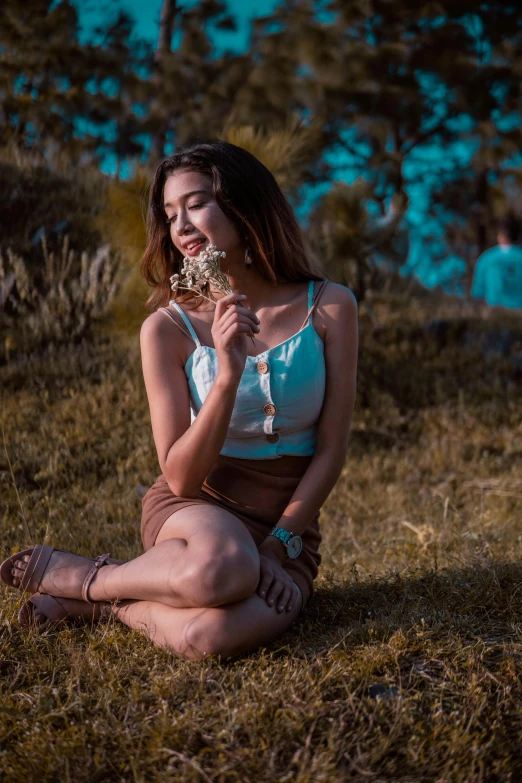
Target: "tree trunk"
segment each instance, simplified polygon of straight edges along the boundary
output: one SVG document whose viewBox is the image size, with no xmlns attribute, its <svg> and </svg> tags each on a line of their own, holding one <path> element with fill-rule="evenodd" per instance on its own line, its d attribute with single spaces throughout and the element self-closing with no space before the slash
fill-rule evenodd
<svg viewBox="0 0 522 783">
<path fill-rule="evenodd" d="M 155 66 L 155 76 L 156 88 L 159 92 L 161 83 L 162 73 L 162 66 L 164 58 L 171 50 L 171 45 L 174 28 L 174 23 L 177 11 L 177 0 L 163 0 L 161 13 L 158 43 L 154 58 Z M 166 119 L 153 136 L 152 145 L 153 154 L 156 159 L 160 159 L 164 157 L 164 152 L 168 119 Z"/>
<path fill-rule="evenodd" d="M 481 255 L 487 248 L 488 241 L 489 215 L 490 208 L 489 203 L 489 189 L 488 176 L 489 170 L 485 168 L 480 173 L 478 178 L 477 187 L 478 220 L 477 225 L 477 237 L 478 255 Z"/>
<path fill-rule="evenodd" d="M 177 10 L 177 0 L 164 0 L 161 12 L 159 36 L 158 41 L 158 46 L 155 55 L 156 64 L 160 61 L 164 53 L 170 51 L 173 32 L 174 22 Z"/>
</svg>

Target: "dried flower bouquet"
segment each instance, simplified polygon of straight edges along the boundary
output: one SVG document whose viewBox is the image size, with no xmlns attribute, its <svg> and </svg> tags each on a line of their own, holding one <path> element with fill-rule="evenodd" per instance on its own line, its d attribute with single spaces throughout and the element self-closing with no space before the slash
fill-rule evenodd
<svg viewBox="0 0 522 783">
<path fill-rule="evenodd" d="M 215 304 L 217 301 L 213 296 L 209 288 L 207 289 L 208 295 L 203 293 L 203 288 L 211 283 L 212 287 L 225 295 L 234 293 L 229 281 L 221 268 L 220 260 L 226 258 L 226 252 L 218 250 L 215 245 L 209 245 L 208 248 L 204 248 L 199 255 L 193 258 L 185 256 L 183 262 L 181 275 L 175 274 L 170 277 L 172 292 L 177 293 L 180 289 L 190 291 Z M 255 346 L 254 336 L 250 336 Z"/>
</svg>

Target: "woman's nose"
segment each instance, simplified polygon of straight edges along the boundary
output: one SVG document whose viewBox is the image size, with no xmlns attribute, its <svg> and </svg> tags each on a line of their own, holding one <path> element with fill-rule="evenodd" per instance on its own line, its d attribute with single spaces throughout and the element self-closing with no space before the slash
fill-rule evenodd
<svg viewBox="0 0 522 783">
<path fill-rule="evenodd" d="M 178 235 L 181 236 L 187 232 L 187 230 L 193 230 L 193 226 L 189 218 L 188 214 L 184 214 L 182 211 L 176 218 L 175 225 L 175 229 Z"/>
</svg>

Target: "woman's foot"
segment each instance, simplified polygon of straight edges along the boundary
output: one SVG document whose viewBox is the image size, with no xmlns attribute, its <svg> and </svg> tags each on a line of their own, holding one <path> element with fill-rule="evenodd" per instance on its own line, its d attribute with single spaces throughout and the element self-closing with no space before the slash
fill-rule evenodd
<svg viewBox="0 0 522 783">
<path fill-rule="evenodd" d="M 0 573 L 3 580 L 8 584 L 31 593 L 44 593 L 59 597 L 92 601 L 100 598 L 91 594 L 92 584 L 97 577 L 102 566 L 114 568 L 118 561 L 112 561 L 112 565 L 107 562 L 109 556 L 105 555 L 95 560 L 45 546 L 38 546 L 7 558 L 2 565 Z"/>
<path fill-rule="evenodd" d="M 44 594 L 36 593 L 22 605 L 18 615 L 18 619 L 21 626 L 33 630 L 38 634 L 42 634 L 51 629 L 55 630 L 65 625 L 84 623 L 95 623 L 109 616 L 111 612 L 110 604 L 104 602 L 90 603 L 81 600 L 56 597 Z"/>
</svg>

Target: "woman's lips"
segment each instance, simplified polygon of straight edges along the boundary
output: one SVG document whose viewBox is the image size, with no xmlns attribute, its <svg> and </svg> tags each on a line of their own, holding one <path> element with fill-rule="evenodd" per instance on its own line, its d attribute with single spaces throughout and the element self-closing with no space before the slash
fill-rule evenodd
<svg viewBox="0 0 522 783">
<path fill-rule="evenodd" d="M 202 246 L 205 244 L 206 240 L 203 240 L 196 245 L 190 249 L 185 250 L 185 255 L 190 256 L 194 256 L 198 254 L 201 250 Z"/>
</svg>

